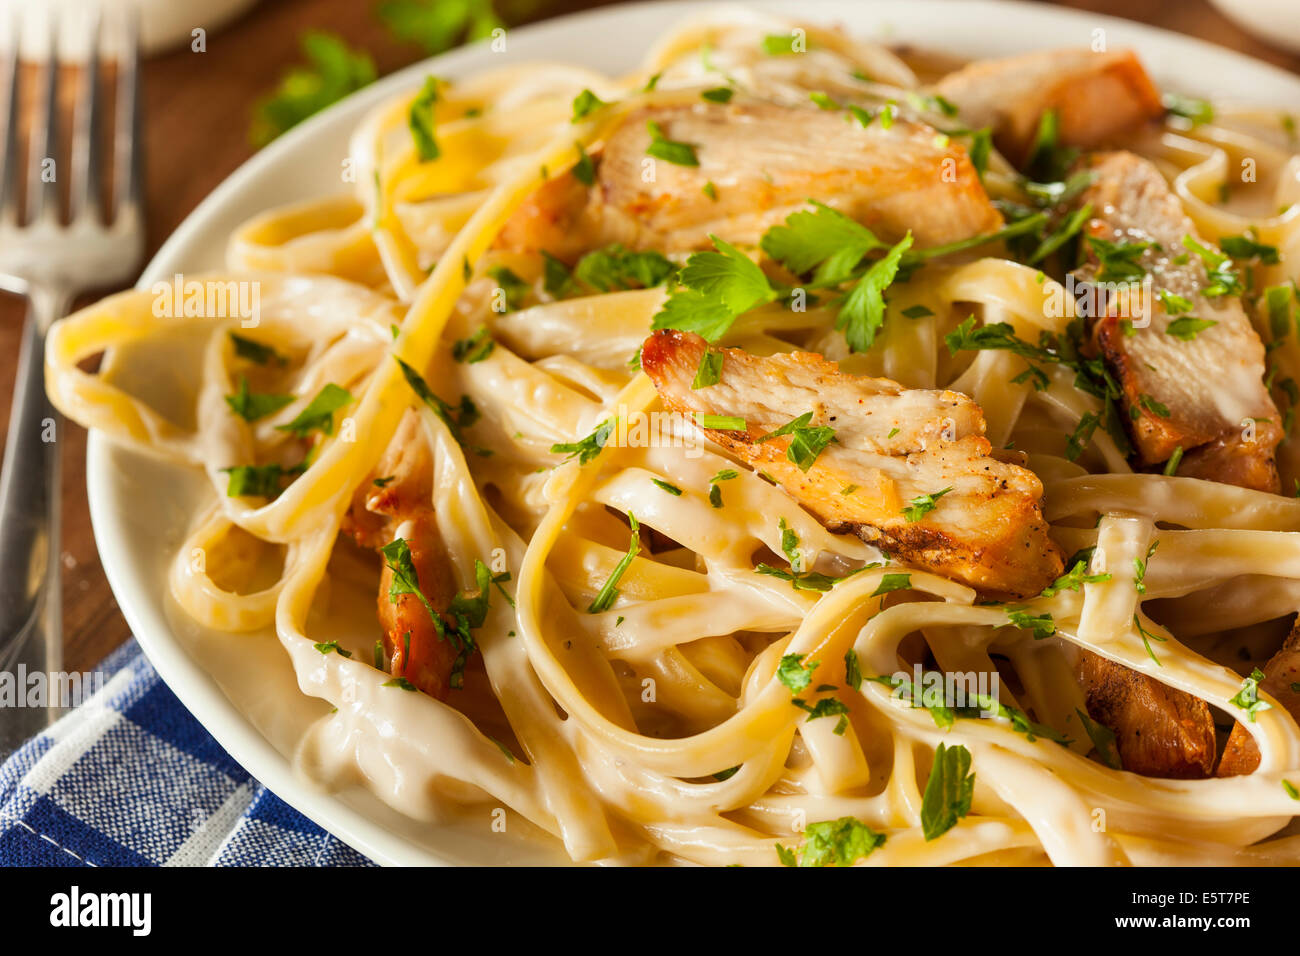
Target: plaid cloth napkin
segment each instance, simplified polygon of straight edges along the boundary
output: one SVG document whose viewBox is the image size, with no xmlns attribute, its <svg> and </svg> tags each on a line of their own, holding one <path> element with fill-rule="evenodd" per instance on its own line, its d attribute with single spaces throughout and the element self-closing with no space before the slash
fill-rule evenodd
<svg viewBox="0 0 1300 956">
<path fill-rule="evenodd" d="M 165 865 L 222 866 L 370 866 L 370 861 L 281 801 L 237 764 L 183 707 L 131 639 L 99 666 L 107 678 L 101 691 L 15 752 L 0 768 L 0 866 L 146 866 Z"/>
</svg>

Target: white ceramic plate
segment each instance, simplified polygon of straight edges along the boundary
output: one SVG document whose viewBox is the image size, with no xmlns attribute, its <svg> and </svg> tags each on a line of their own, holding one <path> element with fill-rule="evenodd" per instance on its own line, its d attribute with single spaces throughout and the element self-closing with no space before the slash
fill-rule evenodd
<svg viewBox="0 0 1300 956">
<path fill-rule="evenodd" d="M 272 637 L 225 637 L 221 654 L 192 639 L 194 628 L 169 610 L 163 570 L 182 539 L 191 499 L 200 486 L 193 477 L 91 435 L 87 466 L 91 515 L 104 567 L 127 621 L 163 679 L 234 758 L 290 804 L 374 860 L 387 864 L 563 862 L 557 847 L 483 832 L 482 826 L 421 824 L 403 817 L 360 788 L 329 794 L 295 774 L 289 758 L 302 727 L 321 712 L 297 691 L 287 659 Z M 633 68 L 650 44 L 681 17 L 713 5 L 694 2 L 662 2 L 610 7 L 510 32 L 506 52 L 494 54 L 481 46 L 459 50 L 389 77 L 290 132 L 242 166 L 196 209 L 163 247 L 140 279 L 141 288 L 178 273 L 222 267 L 225 239 L 240 222 L 274 205 L 340 191 L 340 166 L 350 132 L 369 108 L 433 71 L 451 78 L 512 62 L 546 59 L 569 62 L 613 74 Z M 1103 30 L 1108 46 L 1135 46 L 1159 83 L 1186 93 L 1243 99 L 1282 107 L 1300 102 L 1300 78 L 1210 44 L 1116 19 L 1039 5 L 983 0 L 801 0 L 751 5 L 813 21 L 845 24 L 855 35 L 917 45 L 970 57 L 988 57 L 1047 47 L 1091 45 Z M 235 668 L 260 668 L 265 680 L 262 694 L 235 701 L 223 691 Z"/>
</svg>

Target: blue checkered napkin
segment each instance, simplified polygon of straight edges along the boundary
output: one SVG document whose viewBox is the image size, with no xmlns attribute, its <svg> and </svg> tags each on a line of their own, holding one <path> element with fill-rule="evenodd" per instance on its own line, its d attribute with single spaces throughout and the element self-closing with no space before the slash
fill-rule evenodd
<svg viewBox="0 0 1300 956">
<path fill-rule="evenodd" d="M 122 866 L 183 865 L 246 866 L 251 865 L 368 866 L 370 861 L 282 802 L 234 761 L 171 693 L 132 639 L 98 668 L 107 676 L 103 690 L 17 751 L 0 768 L 0 865 Z"/>
</svg>

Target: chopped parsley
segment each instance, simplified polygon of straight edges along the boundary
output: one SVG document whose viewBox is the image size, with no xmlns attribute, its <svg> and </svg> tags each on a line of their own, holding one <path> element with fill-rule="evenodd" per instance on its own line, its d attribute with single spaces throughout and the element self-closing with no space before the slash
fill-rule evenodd
<svg viewBox="0 0 1300 956">
<path fill-rule="evenodd" d="M 341 647 L 336 640 L 335 641 L 314 643 L 314 648 L 323 655 L 327 655 L 331 653 L 336 653 L 345 658 L 351 658 L 353 653 Z"/>
<path fill-rule="evenodd" d="M 1230 701 L 1233 705 L 1246 711 L 1249 722 L 1255 722 L 1257 713 L 1267 710 L 1272 709 L 1272 705 L 1259 698 L 1259 683 L 1265 679 L 1265 674 L 1256 667 L 1244 681 L 1238 692 Z"/>
<path fill-rule="evenodd" d="M 1131 416 L 1135 421 L 1140 415 L 1140 409 L 1144 409 L 1154 415 L 1164 418 L 1170 418 L 1169 408 L 1145 392 L 1138 395 L 1138 403 L 1130 409 Z"/>
<path fill-rule="evenodd" d="M 936 750 L 934 762 L 924 792 L 921 813 L 922 831 L 927 842 L 938 838 L 956 825 L 958 821 L 970 813 L 975 783 L 975 774 L 970 772 L 971 754 L 963 745 L 948 747 L 941 742 Z"/>
<path fill-rule="evenodd" d="M 927 514 L 935 510 L 939 499 L 952 491 L 952 486 L 933 493 L 915 496 L 909 502 L 908 506 L 901 511 L 907 523 L 919 521 Z"/>
<path fill-rule="evenodd" d="M 254 422 L 275 412 L 294 401 L 295 396 L 287 394 L 251 393 L 246 376 L 241 376 L 238 391 L 233 395 L 226 395 L 225 399 L 232 412 L 248 422 Z"/>
<path fill-rule="evenodd" d="M 412 102 L 408 111 L 408 124 L 420 161 L 425 162 L 439 159 L 440 150 L 435 137 L 435 121 L 434 110 L 439 97 L 440 79 L 431 75 L 426 78 L 420 91 Z"/>
<path fill-rule="evenodd" d="M 656 330 L 668 328 L 697 333 L 712 343 L 726 333 L 739 315 L 757 306 L 774 301 L 778 296 L 759 266 L 733 246 L 714 235 L 710 236 L 716 251 L 693 253 L 679 274 L 679 286 L 652 320 L 652 328 Z"/>
<path fill-rule="evenodd" d="M 735 431 L 746 431 L 748 426 L 745 419 L 738 416 L 728 416 L 699 413 L 695 413 L 695 421 L 698 426 L 705 429 Z"/>
<path fill-rule="evenodd" d="M 1190 316 L 1182 316 L 1171 321 L 1165 330 L 1166 333 L 1183 341 L 1193 341 L 1199 333 L 1217 324 L 1216 320 L 1205 320 Z"/>
<path fill-rule="evenodd" d="M 1276 246 L 1265 244 L 1248 235 L 1223 237 L 1218 244 L 1223 252 L 1234 260 L 1243 261 L 1255 259 L 1266 265 L 1275 265 L 1280 263 L 1279 253 Z"/>
<path fill-rule="evenodd" d="M 243 465 L 220 469 L 224 473 L 229 473 L 227 492 L 228 497 L 258 496 L 274 499 L 284 490 L 281 483 L 284 478 L 292 478 L 304 470 L 302 465 L 286 468 L 278 464 L 256 465 Z"/>
<path fill-rule="evenodd" d="M 572 123 L 577 123 L 597 109 L 609 105 L 598 97 L 589 89 L 584 88 L 574 99 L 572 105 Z"/>
<path fill-rule="evenodd" d="M 796 465 L 802 471 L 807 472 L 822 452 L 834 438 L 834 429 L 828 426 L 811 426 L 812 412 L 806 412 L 785 425 L 755 439 L 755 443 L 761 443 L 783 436 L 791 437 L 786 452 L 787 459 Z"/>
<path fill-rule="evenodd" d="M 911 585 L 910 573 L 886 573 L 882 577 L 877 587 L 870 596 L 875 597 L 895 591 L 909 589 Z"/>
<path fill-rule="evenodd" d="M 1115 770 L 1121 770 L 1122 766 L 1118 752 L 1115 733 L 1108 727 L 1092 720 L 1083 710 L 1076 708 L 1076 713 L 1079 717 L 1086 733 L 1092 742 L 1100 759 L 1105 766 Z"/>
<path fill-rule="evenodd" d="M 231 332 L 229 337 L 234 347 L 236 356 L 259 365 L 267 365 L 273 362 L 280 366 L 288 364 L 288 358 L 280 354 L 272 347 Z"/>
<path fill-rule="evenodd" d="M 1076 560 L 1067 572 L 1059 577 L 1041 592 L 1042 597 L 1052 597 L 1064 591 L 1079 591 L 1084 583 L 1098 583 L 1111 580 L 1110 573 L 1088 574 L 1089 561 L 1085 559 Z"/>
<path fill-rule="evenodd" d="M 579 142 L 574 144 L 579 154 L 579 159 L 572 168 L 572 172 L 575 178 L 584 185 L 590 186 L 594 185 L 596 176 L 594 163 L 582 144 Z"/>
<path fill-rule="evenodd" d="M 463 396 L 459 406 L 452 406 L 435 394 L 420 374 L 412 367 L 401 359 L 394 356 L 408 384 L 416 394 L 435 414 L 444 424 L 455 440 L 463 446 L 481 455 L 491 454 L 489 450 L 466 445 L 464 441 L 463 430 L 470 427 L 478 420 L 479 412 L 472 400 L 467 396 Z"/>
<path fill-rule="evenodd" d="M 613 244 L 584 255 L 576 265 L 573 275 L 582 282 L 601 293 L 638 288 L 651 288 L 664 282 L 677 271 L 676 266 L 662 254 L 653 250 L 643 251 L 631 251 L 619 244 Z"/>
<path fill-rule="evenodd" d="M 618 582 L 640 552 L 640 526 L 634 515 L 628 512 L 631 536 L 628 550 L 618 563 L 587 609 L 589 613 L 599 613 L 609 610 L 620 593 L 617 587 Z"/>
<path fill-rule="evenodd" d="M 1134 583 L 1136 589 L 1139 594 L 1146 594 L 1145 576 L 1147 569 L 1147 563 L 1159 545 L 1159 539 L 1155 539 L 1151 544 L 1146 553 L 1145 558 L 1134 558 L 1133 561 L 1135 570 Z"/>
<path fill-rule="evenodd" d="M 1166 476 L 1175 476 L 1181 463 L 1184 452 L 1184 448 L 1180 445 L 1175 447 L 1170 457 L 1167 461 L 1162 472 Z"/>
<path fill-rule="evenodd" d="M 649 120 L 647 126 L 652 139 L 646 150 L 646 155 L 677 165 L 696 168 L 700 164 L 693 144 L 671 140 L 666 137 L 660 125 L 653 120 Z"/>
<path fill-rule="evenodd" d="M 347 390 L 333 383 L 327 383 L 303 410 L 290 422 L 284 425 L 276 426 L 278 430 L 287 432 L 299 438 L 304 438 L 314 431 L 320 431 L 327 436 L 333 434 L 333 416 L 335 412 L 353 402 L 355 398 Z"/>
<path fill-rule="evenodd" d="M 812 675 L 819 665 L 819 661 L 814 660 L 804 664 L 805 656 L 797 654 L 787 654 L 781 658 L 776 675 L 781 682 L 794 693 L 802 692 L 810 686 Z"/>
<path fill-rule="evenodd" d="M 1153 248 L 1154 244 L 1150 242 L 1130 241 L 1115 242 L 1094 236 L 1086 236 L 1085 240 L 1097 257 L 1098 261 L 1097 282 L 1127 282 L 1141 279 L 1145 274 L 1145 270 L 1138 261 L 1146 251 Z"/>
<path fill-rule="evenodd" d="M 1163 666 L 1155 655 L 1150 642 L 1154 640 L 1162 643 L 1167 641 L 1167 638 L 1148 631 L 1144 627 L 1141 622 L 1139 616 L 1135 613 L 1133 618 L 1133 622 L 1144 644 L 1144 646 L 1148 654 L 1157 666 Z"/>
<path fill-rule="evenodd" d="M 472 364 L 483 361 L 491 354 L 495 347 L 495 342 L 492 338 L 488 328 L 483 326 L 468 338 L 459 340 L 453 343 L 452 354 L 455 361 L 463 363 Z"/>
<path fill-rule="evenodd" d="M 1162 104 L 1169 113 L 1191 120 L 1194 126 L 1212 122 L 1215 114 L 1212 104 L 1206 100 L 1175 93 L 1166 92 L 1162 96 Z"/>
<path fill-rule="evenodd" d="M 1035 640 L 1041 640 L 1052 636 L 1056 631 L 1054 620 L 1050 613 L 1045 613 L 1038 615 L 1032 615 L 1022 608 L 1007 608 L 1006 612 L 1009 622 L 1019 629 L 1032 631 Z"/>
<path fill-rule="evenodd" d="M 724 353 L 706 348 L 702 356 L 691 386 L 695 390 L 716 385 L 719 381 L 724 362 Z"/>
<path fill-rule="evenodd" d="M 503 295 L 506 311 L 513 311 L 519 309 L 529 290 L 529 284 L 507 267 L 498 265 L 491 268 L 487 271 L 488 276 L 494 280 Z"/>
<path fill-rule="evenodd" d="M 805 841 L 799 854 L 776 843 L 778 856 L 783 865 L 803 867 L 848 866 L 869 856 L 873 851 L 886 842 L 886 835 L 875 831 L 855 818 L 847 816 L 836 820 L 809 824 L 805 831 Z"/>
<path fill-rule="evenodd" d="M 566 455 L 565 462 L 577 458 L 579 465 L 584 465 L 597 456 L 608 441 L 615 428 L 616 420 L 612 418 L 604 421 L 589 435 L 573 443 L 559 443 L 552 445 L 551 453 Z"/>
</svg>

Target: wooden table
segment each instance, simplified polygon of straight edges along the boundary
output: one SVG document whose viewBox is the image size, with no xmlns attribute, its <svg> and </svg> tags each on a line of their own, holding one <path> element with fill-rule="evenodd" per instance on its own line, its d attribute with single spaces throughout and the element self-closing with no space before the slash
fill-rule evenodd
<svg viewBox="0 0 1300 956">
<path fill-rule="evenodd" d="M 307 27 L 338 32 L 354 46 L 370 50 L 381 75 L 420 58 L 418 49 L 392 39 L 372 14 L 372 0 L 264 0 L 244 19 L 208 36 L 207 53 L 177 52 L 149 60 L 144 67 L 148 182 L 148 243 L 150 255 L 207 193 L 253 153 L 246 137 L 251 104 L 275 83 L 286 64 L 298 61 L 298 36 Z M 63 434 L 64 475 L 63 586 L 66 670 L 89 670 L 130 635 L 101 568 L 90 525 L 85 490 L 85 432 L 69 424 Z M 1300 73 L 1300 57 L 1263 45 L 1228 21 L 1204 0 L 1064 0 L 1063 6 L 1129 18 L 1197 36 Z M 0 428 L 7 428 L 9 399 L 22 312 L 19 302 L 0 302 Z M 573 0 L 542 5 L 550 11 L 566 11 L 603 4 Z"/>
</svg>

